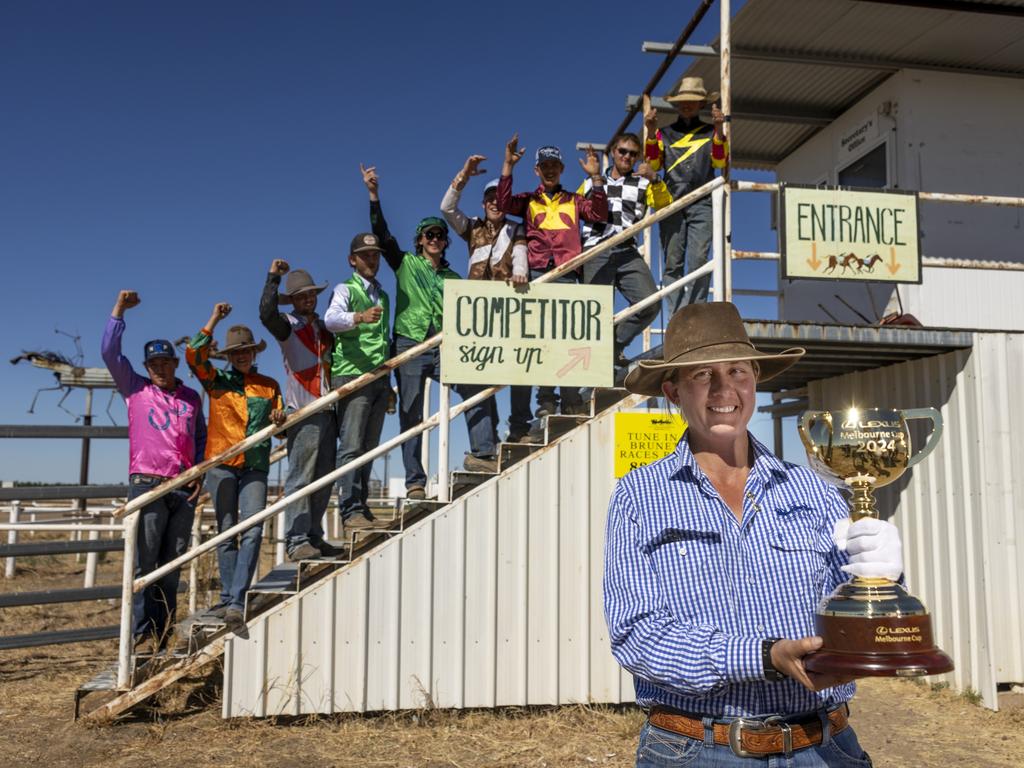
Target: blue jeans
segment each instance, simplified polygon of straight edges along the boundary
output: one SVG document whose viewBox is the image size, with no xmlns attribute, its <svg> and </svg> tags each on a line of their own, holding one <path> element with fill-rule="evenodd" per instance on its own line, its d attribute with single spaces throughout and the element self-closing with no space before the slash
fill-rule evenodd
<svg viewBox="0 0 1024 768">
<path fill-rule="evenodd" d="M 440 382 L 440 350 L 436 346 L 398 368 L 396 372 L 399 389 L 399 404 L 400 426 L 403 432 L 422 422 L 424 392 L 425 382 L 428 377 Z M 494 397 L 490 397 L 465 412 L 469 435 L 471 454 L 481 458 L 494 458 L 496 454 L 496 438 L 497 410 Z M 406 487 L 425 487 L 427 478 L 420 459 L 422 434 L 403 443 L 402 448 Z M 420 343 L 403 336 L 395 335 L 392 355 L 400 354 Z M 478 385 L 454 384 L 451 388 L 464 400 L 486 388 Z"/>
<path fill-rule="evenodd" d="M 337 433 L 335 413 L 333 408 L 315 414 L 287 430 L 287 441 L 289 466 L 284 491 L 288 495 L 331 472 L 335 467 Z M 289 552 L 306 543 L 316 546 L 322 542 L 324 535 L 322 521 L 328 506 L 332 489 L 328 484 L 315 492 L 287 506 L 285 511 L 286 547 Z"/>
<path fill-rule="evenodd" d="M 698 766 L 702 768 L 755 768 L 759 766 L 771 768 L 870 768 L 871 760 L 860 746 L 853 728 L 849 726 L 839 733 L 832 735 L 826 727 L 822 743 L 793 752 L 789 758 L 782 754 L 759 757 L 741 757 L 736 755 L 729 746 L 715 744 L 709 727 L 704 740 L 695 739 L 655 727 L 647 721 L 641 729 L 636 764 L 638 768 Z M 705 723 L 706 727 L 715 722 L 709 718 Z"/>
<path fill-rule="evenodd" d="M 610 285 L 615 287 L 632 306 L 656 292 L 657 288 L 650 270 L 633 242 L 616 247 L 592 259 L 583 265 L 583 282 L 589 284 Z M 626 319 L 615 327 L 615 359 L 623 354 L 629 345 L 658 316 L 659 306 L 655 303 Z"/>
<path fill-rule="evenodd" d="M 668 285 L 707 263 L 712 230 L 712 207 L 710 198 L 705 197 L 660 222 L 660 239 L 665 261 L 663 285 Z M 691 282 L 675 293 L 667 296 L 671 315 L 687 304 L 707 302 L 711 280 L 710 274 Z"/>
<path fill-rule="evenodd" d="M 137 524 L 137 538 L 134 573 L 137 579 L 185 553 L 189 545 L 194 514 L 194 504 L 188 500 L 189 492 L 179 488 L 141 508 Z M 160 647 L 164 647 L 175 622 L 177 592 L 180 572 L 176 569 L 133 596 L 134 636 L 153 635 L 158 641 Z M 157 487 L 165 478 L 134 474 L 129 477 L 129 499 L 133 499 Z"/>
<path fill-rule="evenodd" d="M 521 427 L 526 425 L 532 417 L 529 406 L 531 387 L 525 386 L 511 386 L 510 391 L 510 399 L 512 415 L 510 419 L 510 427 Z M 561 404 L 565 406 L 578 405 L 581 401 L 580 390 L 576 387 L 560 387 Z M 538 387 L 537 394 L 537 402 L 553 402 L 557 408 L 559 399 L 553 386 Z M 577 274 L 572 271 L 550 282 L 562 284 L 576 284 L 578 280 Z M 534 280 L 552 269 L 554 264 L 549 263 L 548 267 L 544 269 L 530 268 L 530 281 Z"/>
<path fill-rule="evenodd" d="M 339 401 L 336 410 L 340 441 L 336 465 L 340 467 L 378 446 L 385 417 L 390 386 L 390 375 L 374 381 Z M 340 511 L 343 520 L 349 519 L 353 514 L 368 511 L 367 501 L 373 462 L 369 462 L 354 471 L 342 475 L 337 484 Z M 332 385 L 335 389 L 357 377 L 351 376 L 333 377 Z"/>
<path fill-rule="evenodd" d="M 266 505 L 268 472 L 260 470 L 230 467 L 221 465 L 209 470 L 206 477 L 206 487 L 213 501 L 219 533 L 263 510 Z M 262 523 L 249 528 L 236 537 L 218 545 L 217 554 L 221 585 L 220 605 L 243 610 L 246 594 L 258 565 L 262 535 Z"/>
</svg>

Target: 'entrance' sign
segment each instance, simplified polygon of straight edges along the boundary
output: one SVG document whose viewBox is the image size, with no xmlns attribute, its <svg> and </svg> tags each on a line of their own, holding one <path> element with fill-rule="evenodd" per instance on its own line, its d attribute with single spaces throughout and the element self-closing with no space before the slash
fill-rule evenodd
<svg viewBox="0 0 1024 768">
<path fill-rule="evenodd" d="M 449 280 L 444 283 L 444 340 L 441 346 L 441 373 L 443 383 L 528 385 L 532 386 L 611 387 L 613 382 L 613 289 L 609 286 L 592 286 L 557 284 L 530 285 L 517 289 L 502 282 L 473 280 Z"/>
<path fill-rule="evenodd" d="M 780 235 L 784 278 L 837 279 L 913 283 L 921 283 L 921 267 L 916 193 L 905 192 L 868 191 L 839 188 L 820 188 L 785 185 L 780 187 L 781 219 Z"/>
</svg>

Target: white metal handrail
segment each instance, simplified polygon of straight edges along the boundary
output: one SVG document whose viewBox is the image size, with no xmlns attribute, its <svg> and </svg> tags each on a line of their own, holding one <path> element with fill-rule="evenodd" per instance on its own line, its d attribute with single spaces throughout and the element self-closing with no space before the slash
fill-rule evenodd
<svg viewBox="0 0 1024 768">
<path fill-rule="evenodd" d="M 121 626 L 118 662 L 118 689 L 128 687 L 131 644 L 132 596 L 170 572 L 179 568 L 247 529 L 262 522 L 294 502 L 332 483 L 339 477 L 391 450 L 398 445 L 439 425 L 446 429 L 451 419 L 497 393 L 503 386 L 488 387 L 451 408 L 447 407 L 447 387 L 442 386 L 440 410 L 428 419 L 286 496 L 234 526 L 199 544 L 172 561 L 135 580 L 133 564 L 137 533 L 135 524 L 139 510 L 157 498 L 198 478 L 209 469 L 318 412 L 441 343 L 442 333 L 438 334 L 390 359 L 377 368 L 341 386 L 291 414 L 281 427 L 268 426 L 218 455 L 195 466 L 129 502 L 113 514 L 124 516 L 124 564 L 122 578 Z M 576 269 L 584 263 L 647 230 L 654 224 L 708 195 L 712 195 L 713 207 L 720 207 L 725 179 L 717 177 L 657 212 L 532 281 L 537 284 L 549 282 Z M 653 295 L 615 315 L 614 322 L 619 322 L 713 270 L 720 281 L 724 267 L 723 244 L 716 240 L 712 259 L 700 268 L 658 291 Z M 447 486 L 447 440 L 443 439 L 439 455 L 439 486 Z M 439 498 L 448 496 L 446 489 L 438 487 Z M 721 239 L 721 227 L 714 230 Z"/>
</svg>

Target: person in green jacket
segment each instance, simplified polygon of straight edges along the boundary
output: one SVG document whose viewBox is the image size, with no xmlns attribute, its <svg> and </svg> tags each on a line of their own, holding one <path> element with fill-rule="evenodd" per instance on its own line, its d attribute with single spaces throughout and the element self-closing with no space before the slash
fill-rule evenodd
<svg viewBox="0 0 1024 768">
<path fill-rule="evenodd" d="M 371 229 L 380 240 L 384 258 L 396 275 L 396 302 L 392 354 L 397 355 L 415 346 L 442 330 L 443 280 L 461 278 L 449 266 L 444 254 L 448 244 L 448 225 L 439 217 L 425 217 L 416 228 L 414 251 L 404 251 L 389 230 L 379 200 L 379 180 L 374 167 L 365 168 L 361 165 L 363 180 L 369 192 Z M 424 388 L 427 376 L 440 382 L 440 349 L 435 348 L 416 357 L 397 370 L 400 423 L 403 432 L 422 422 Z M 495 401 L 492 397 L 465 411 L 471 449 L 464 462 L 466 471 L 496 472 L 497 418 Z M 406 494 L 410 499 L 425 498 L 426 474 L 420 459 L 421 436 L 405 441 L 402 446 L 406 480 Z M 456 384 L 451 387 L 465 400 L 484 388 L 482 386 Z"/>
<path fill-rule="evenodd" d="M 324 316 L 325 325 L 334 335 L 331 386 L 335 389 L 380 366 L 389 356 L 390 299 L 377 280 L 382 249 L 378 237 L 370 232 L 354 236 L 350 246 L 348 260 L 354 271 L 351 277 L 335 287 L 329 307 Z M 336 407 L 340 442 L 336 465 L 340 467 L 378 446 L 390 395 L 390 374 L 376 380 L 340 400 Z M 371 461 L 354 471 L 344 474 L 338 482 L 339 510 L 345 528 L 362 528 L 375 520 L 367 503 L 372 467 Z"/>
</svg>

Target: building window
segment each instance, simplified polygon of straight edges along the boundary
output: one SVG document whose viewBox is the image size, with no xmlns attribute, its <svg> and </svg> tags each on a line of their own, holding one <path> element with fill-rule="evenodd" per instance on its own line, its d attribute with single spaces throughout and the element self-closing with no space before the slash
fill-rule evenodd
<svg viewBox="0 0 1024 768">
<path fill-rule="evenodd" d="M 887 186 L 888 177 L 887 168 L 886 142 L 884 141 L 872 150 L 838 171 L 837 176 L 837 182 L 839 186 L 848 187 L 883 188 Z"/>
</svg>

